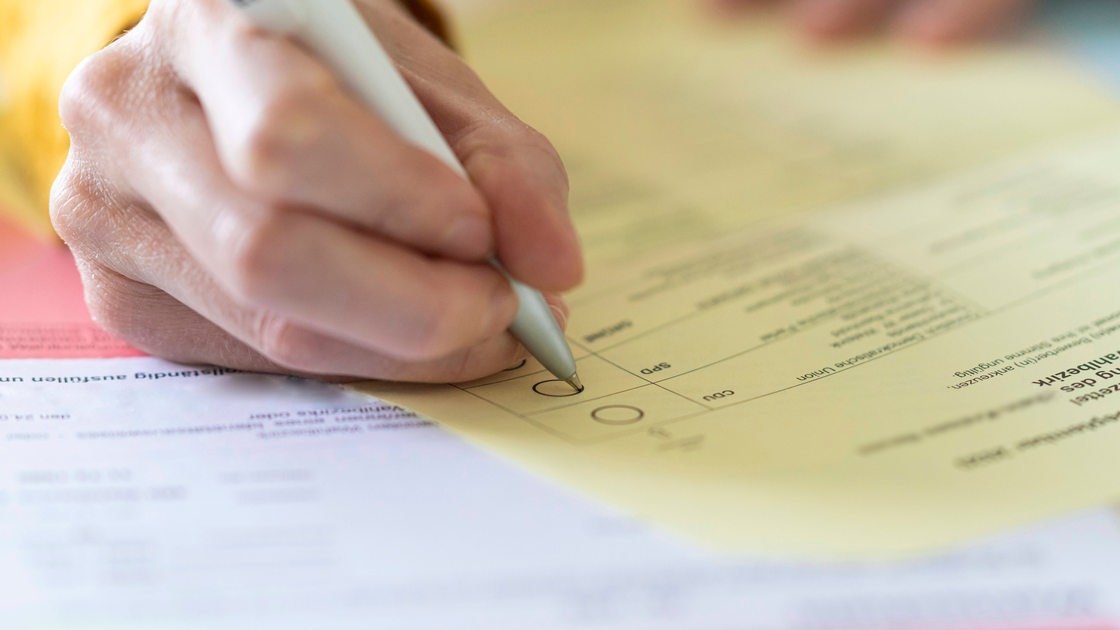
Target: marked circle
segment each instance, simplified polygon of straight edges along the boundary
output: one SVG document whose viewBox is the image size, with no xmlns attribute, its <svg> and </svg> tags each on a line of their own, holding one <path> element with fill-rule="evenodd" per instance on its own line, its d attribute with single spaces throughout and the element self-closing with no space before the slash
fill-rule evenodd
<svg viewBox="0 0 1120 630">
<path fill-rule="evenodd" d="M 581 391 L 573 390 L 571 386 L 564 381 L 556 379 L 551 379 L 536 383 L 532 388 L 538 394 L 549 397 L 568 397 L 578 395 Z"/>
<path fill-rule="evenodd" d="M 624 405 L 610 405 L 597 408 L 591 413 L 591 417 L 596 421 L 604 424 L 617 426 L 633 424 L 642 420 L 645 414 L 643 410 L 634 406 Z"/>
</svg>

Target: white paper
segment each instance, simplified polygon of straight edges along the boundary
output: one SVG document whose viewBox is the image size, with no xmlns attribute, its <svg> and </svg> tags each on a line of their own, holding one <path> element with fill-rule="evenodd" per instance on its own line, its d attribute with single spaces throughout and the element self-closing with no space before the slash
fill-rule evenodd
<svg viewBox="0 0 1120 630">
<path fill-rule="evenodd" d="M 406 413 L 331 386 L 292 378 L 188 368 L 152 359 L 0 362 L 0 628 L 522 628 L 733 628 L 738 629 L 1079 627 L 1114 619 L 1120 579 L 1120 527 L 1112 512 L 1093 512 L 918 563 L 874 565 L 795 565 L 715 559 L 523 474 Z"/>
</svg>

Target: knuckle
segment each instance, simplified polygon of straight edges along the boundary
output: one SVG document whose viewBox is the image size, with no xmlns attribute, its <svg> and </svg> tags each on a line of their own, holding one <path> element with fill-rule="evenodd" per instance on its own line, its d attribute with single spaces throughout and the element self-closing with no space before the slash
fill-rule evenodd
<svg viewBox="0 0 1120 630">
<path fill-rule="evenodd" d="M 524 146 L 529 150 L 539 155 L 542 159 L 550 164 L 560 176 L 565 187 L 569 186 L 569 179 L 566 167 L 560 154 L 549 140 L 540 131 L 524 125 Z"/>
<path fill-rule="evenodd" d="M 74 166 L 72 162 L 68 161 L 51 187 L 49 206 L 51 222 L 56 232 L 63 241 L 71 244 L 78 243 L 90 235 L 89 226 L 101 212 L 106 203 L 105 197 L 94 183 L 93 177 Z"/>
<path fill-rule="evenodd" d="M 65 81 L 62 87 L 59 100 L 59 112 L 63 126 L 70 130 L 72 135 L 77 131 L 97 123 L 106 109 L 105 102 L 112 97 L 111 82 L 111 72 L 107 68 L 110 55 L 107 51 L 101 51 L 82 61 Z"/>
<path fill-rule="evenodd" d="M 538 151 L 559 162 L 561 161 L 558 153 L 552 144 L 544 134 L 533 128 L 524 124 L 520 124 L 515 134 L 522 145 Z"/>
<path fill-rule="evenodd" d="M 267 305 L 275 302 L 283 286 L 288 265 L 286 253 L 294 236 L 295 228 L 286 214 L 277 210 L 270 210 L 253 219 L 226 216 L 227 224 L 217 231 L 221 251 L 227 252 L 229 273 L 227 277 L 228 287 L 243 303 Z"/>
<path fill-rule="evenodd" d="M 503 157 L 510 153 L 528 150 L 542 155 L 562 166 L 562 161 L 556 149 L 544 134 L 509 114 L 505 119 L 481 121 L 463 130 L 457 141 L 467 153 L 479 152 L 490 153 Z"/>
<path fill-rule="evenodd" d="M 411 318 L 401 340 L 403 344 L 402 351 L 403 358 L 413 361 L 427 361 L 437 359 L 449 353 L 452 349 L 445 339 L 445 334 L 446 325 L 441 312 L 437 310 L 418 313 Z"/>
<path fill-rule="evenodd" d="M 294 323 L 290 320 L 273 314 L 261 314 L 254 323 L 253 343 L 256 350 L 268 360 L 286 369 L 311 372 L 319 369 L 317 336 Z"/>
<path fill-rule="evenodd" d="M 516 363 L 520 357 L 520 347 L 511 343 L 508 350 L 496 357 L 479 356 L 478 348 L 472 347 L 459 354 L 453 362 L 448 366 L 446 374 L 442 374 L 442 380 L 451 383 L 461 383 L 485 377 Z"/>
<path fill-rule="evenodd" d="M 464 325 L 463 318 L 473 314 L 464 312 L 461 299 L 457 299 L 455 290 L 448 288 L 444 290 L 433 290 L 418 298 L 419 302 L 414 305 L 414 309 L 401 336 L 403 358 L 414 361 L 430 361 L 443 358 L 464 347 L 464 332 L 472 327 Z"/>
<path fill-rule="evenodd" d="M 251 193 L 273 199 L 287 197 L 297 181 L 294 176 L 299 172 L 299 166 L 313 147 L 320 143 L 328 131 L 329 119 L 325 102 L 325 89 L 303 82 L 292 85 L 274 96 L 254 114 L 251 121 L 234 141 L 228 157 L 230 176 L 240 186 Z"/>
<path fill-rule="evenodd" d="M 139 70 L 132 56 L 119 46 L 110 46 L 88 57 L 77 66 L 63 84 L 59 98 L 59 114 L 63 125 L 70 134 L 73 141 L 81 142 L 88 138 L 107 134 L 125 119 L 125 106 L 137 81 L 135 76 Z"/>
<path fill-rule="evenodd" d="M 549 179 L 557 182 L 566 195 L 570 184 L 567 169 L 558 151 L 545 135 L 512 116 L 498 122 L 484 121 L 467 128 L 455 140 L 455 146 L 468 160 L 481 156 L 485 156 L 527 165 L 531 170 L 548 171 Z"/>
<path fill-rule="evenodd" d="M 391 235 L 415 233 L 419 226 L 438 231 L 450 217 L 466 215 L 486 216 L 489 210 L 482 198 L 466 181 L 442 164 L 424 157 L 401 171 L 408 172 L 408 180 L 393 182 L 382 189 L 380 202 L 369 209 L 362 217 L 363 222 L 375 231 Z"/>
</svg>

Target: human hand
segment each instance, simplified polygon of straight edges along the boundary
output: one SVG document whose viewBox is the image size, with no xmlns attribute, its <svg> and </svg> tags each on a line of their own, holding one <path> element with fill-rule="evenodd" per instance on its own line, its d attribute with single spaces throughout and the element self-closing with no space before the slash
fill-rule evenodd
<svg viewBox="0 0 1120 630">
<path fill-rule="evenodd" d="M 786 5 L 796 26 L 813 39 L 828 41 L 865 33 L 884 27 L 909 40 L 931 45 L 939 45 L 978 39 L 999 32 L 1015 22 L 1029 5 L 1031 0 L 788 0 L 707 0 L 714 7 L 725 12 L 736 12 L 781 4 Z"/>
<path fill-rule="evenodd" d="M 495 251 L 513 276 L 546 292 L 560 292 L 578 284 L 582 271 L 578 243 L 567 213 L 567 182 L 562 163 L 548 142 L 504 109 L 463 62 L 390 0 L 362 0 L 360 7 L 469 172 L 473 187 L 432 156 L 404 142 L 346 92 L 324 67 L 293 43 L 249 28 L 223 0 L 155 0 L 140 25 L 78 68 L 64 87 L 60 112 L 72 139 L 71 153 L 52 193 L 52 220 L 76 256 L 92 316 L 108 331 L 148 352 L 174 360 L 256 370 L 415 381 L 459 381 L 495 372 L 516 362 L 524 352 L 506 331 L 518 305 L 509 284 L 485 261 Z"/>
</svg>

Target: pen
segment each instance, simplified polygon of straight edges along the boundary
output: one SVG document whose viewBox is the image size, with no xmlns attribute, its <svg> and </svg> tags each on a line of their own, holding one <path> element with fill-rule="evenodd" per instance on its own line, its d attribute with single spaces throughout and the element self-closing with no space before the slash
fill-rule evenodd
<svg viewBox="0 0 1120 630">
<path fill-rule="evenodd" d="M 450 147 L 350 0 L 228 0 L 254 25 L 261 29 L 294 37 L 311 50 L 346 83 L 349 88 L 405 139 L 433 154 L 466 179 L 467 173 Z M 537 291 L 514 279 L 497 260 L 492 258 L 490 262 L 509 281 L 519 300 L 519 310 L 509 330 L 543 366 L 558 379 L 567 383 L 578 392 L 583 390 L 570 348 L 544 297 Z"/>
</svg>

